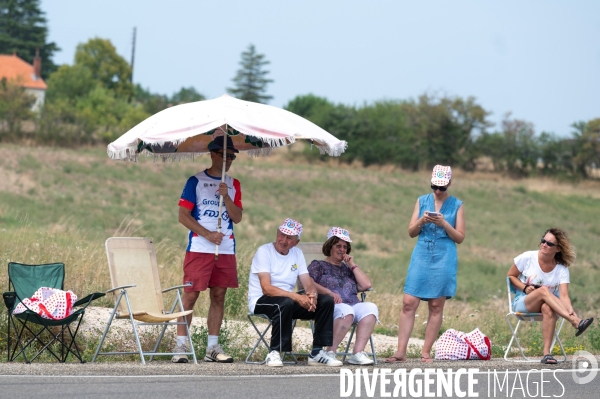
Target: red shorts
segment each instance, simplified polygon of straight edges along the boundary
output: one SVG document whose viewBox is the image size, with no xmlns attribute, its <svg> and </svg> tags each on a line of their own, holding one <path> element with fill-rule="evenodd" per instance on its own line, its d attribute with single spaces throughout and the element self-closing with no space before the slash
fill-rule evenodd
<svg viewBox="0 0 600 399">
<path fill-rule="evenodd" d="M 184 288 L 184 292 L 194 292 L 203 291 L 209 288 L 215 287 L 230 288 L 238 288 L 237 267 L 236 259 L 235 255 L 229 254 L 218 254 L 218 260 L 215 260 L 215 254 L 192 252 L 186 252 L 183 267 L 184 276 L 183 283 L 192 282 L 192 286 Z"/>
</svg>

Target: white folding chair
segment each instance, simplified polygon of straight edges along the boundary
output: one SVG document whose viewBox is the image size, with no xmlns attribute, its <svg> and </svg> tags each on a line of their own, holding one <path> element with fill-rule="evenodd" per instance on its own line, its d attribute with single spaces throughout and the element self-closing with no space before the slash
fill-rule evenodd
<svg viewBox="0 0 600 399">
<path fill-rule="evenodd" d="M 539 362 L 539 359 L 533 359 L 526 356 L 520 342 L 517 333 L 522 321 L 529 322 L 543 321 L 542 313 L 523 313 L 514 311 L 512 305 L 513 298 L 516 291 L 515 287 L 512 285 L 509 277 L 507 277 L 508 304 L 509 312 L 506 316 L 507 322 L 512 334 L 510 341 L 505 351 L 504 358 L 506 361 L 521 362 Z M 563 362 L 567 360 L 567 355 L 560 339 L 559 335 L 564 323 L 564 318 L 559 316 L 560 321 L 557 319 L 558 326 L 555 330 L 554 337 L 550 349 L 551 353 L 554 348 L 555 343 L 558 342 L 563 357 L 562 361 L 557 359 L 558 362 Z M 521 355 L 523 359 L 509 359 L 508 356 L 511 350 L 513 342 L 516 342 Z M 518 320 L 516 326 L 513 326 L 510 320 L 512 318 Z"/>
<path fill-rule="evenodd" d="M 181 299 L 180 291 L 185 285 L 176 286 L 161 291 L 155 250 L 152 241 L 146 238 L 122 237 L 113 237 L 106 240 L 106 249 L 111 280 L 113 288 L 105 292 L 115 294 L 115 305 L 92 360 L 93 363 L 98 355 L 124 355 L 139 354 L 143 365 L 145 362 L 145 356 L 150 356 L 150 362 L 155 356 L 186 355 L 192 355 L 194 363 L 197 363 L 195 352 L 190 333 L 185 318 L 192 310 L 185 311 Z M 115 317 L 119 319 L 128 319 L 131 323 L 137 351 L 121 352 L 99 352 Z M 156 352 L 168 326 L 185 325 L 190 352 Z M 143 326 L 163 326 L 152 351 L 144 351 L 141 346 L 138 329 Z M 175 289 L 176 297 L 170 310 L 165 310 L 162 295 Z M 172 321 L 180 317 L 184 318 L 182 322 Z M 175 313 L 177 307 L 179 311 Z"/>
<path fill-rule="evenodd" d="M 300 242 L 298 246 L 304 254 L 307 266 L 314 260 L 323 259 L 324 255 L 322 251 L 323 243 L 314 242 L 304 243 Z M 353 355 L 351 351 L 349 351 L 355 332 L 358 323 L 354 322 L 351 327 L 350 334 L 345 346 L 345 350 L 340 352 L 336 351 L 336 356 L 342 356 L 342 361 L 344 362 L 347 356 Z M 372 357 L 376 365 L 377 361 L 372 335 L 369 338 L 371 348 L 371 352 L 366 354 Z M 361 303 L 366 301 L 366 292 L 360 292 Z M 310 321 L 311 328 L 314 332 L 313 320 Z M 372 289 L 368 289 L 367 291 L 372 291 Z"/>
</svg>

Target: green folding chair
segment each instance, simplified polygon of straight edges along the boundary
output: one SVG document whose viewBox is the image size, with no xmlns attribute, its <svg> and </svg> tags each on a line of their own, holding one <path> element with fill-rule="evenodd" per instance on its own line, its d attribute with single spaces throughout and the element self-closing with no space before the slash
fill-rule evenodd
<svg viewBox="0 0 600 399">
<path fill-rule="evenodd" d="M 10 262 L 8 265 L 9 291 L 2 294 L 8 313 L 8 328 L 7 335 L 8 361 L 13 361 L 18 357 L 22 355 L 26 363 L 30 363 L 46 351 L 60 362 L 65 362 L 69 354 L 73 354 L 80 362 L 84 362 L 76 342 L 76 336 L 86 308 L 92 301 L 105 295 L 104 293 L 92 293 L 74 303 L 75 310 L 71 315 L 63 319 L 55 320 L 46 319 L 28 308 L 25 312 L 18 314 L 12 314 L 15 307 L 24 299 L 32 297 L 36 290 L 42 287 L 46 287 L 64 290 L 65 267 L 63 263 L 32 265 Z"/>
</svg>

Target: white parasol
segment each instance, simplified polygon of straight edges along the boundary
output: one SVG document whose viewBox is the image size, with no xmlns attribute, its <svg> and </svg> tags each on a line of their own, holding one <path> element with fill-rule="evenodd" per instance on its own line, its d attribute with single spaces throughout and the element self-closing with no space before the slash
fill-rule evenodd
<svg viewBox="0 0 600 399">
<path fill-rule="evenodd" d="M 168 108 L 146 119 L 108 145 L 107 152 L 110 159 L 136 161 L 140 154 L 152 154 L 164 160 L 171 159 L 189 158 L 209 152 L 208 145 L 216 137 L 226 133 L 231 138 L 236 149 L 247 152 L 250 156 L 267 155 L 276 147 L 292 144 L 297 140 L 306 140 L 317 147 L 321 153 L 339 157 L 347 147 L 347 142 L 340 140 L 313 123 L 293 113 L 273 106 L 240 100 L 227 95 L 215 99 L 184 104 Z M 221 195 L 219 204 L 218 230 L 220 233 L 222 203 L 223 199 Z M 226 158 L 224 158 L 222 182 L 224 179 Z M 215 255 L 218 256 L 218 247 Z"/>
</svg>

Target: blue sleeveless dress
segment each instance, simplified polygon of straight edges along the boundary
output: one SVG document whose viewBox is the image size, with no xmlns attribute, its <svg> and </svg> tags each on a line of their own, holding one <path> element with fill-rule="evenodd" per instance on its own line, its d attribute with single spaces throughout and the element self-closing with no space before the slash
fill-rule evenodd
<svg viewBox="0 0 600 399">
<path fill-rule="evenodd" d="M 403 292 L 424 300 L 439 298 L 444 296 L 448 299 L 454 296 L 456 292 L 456 280 L 458 261 L 456 243 L 449 237 L 444 229 L 432 223 L 427 223 L 422 228 L 416 245 L 413 251 Z M 447 222 L 454 227 L 456 226 L 456 214 L 463 202 L 450 195 L 444 202 L 440 210 Z M 434 204 L 434 194 L 430 193 L 419 197 L 419 218 L 427 211 L 431 212 L 435 211 Z"/>
</svg>

